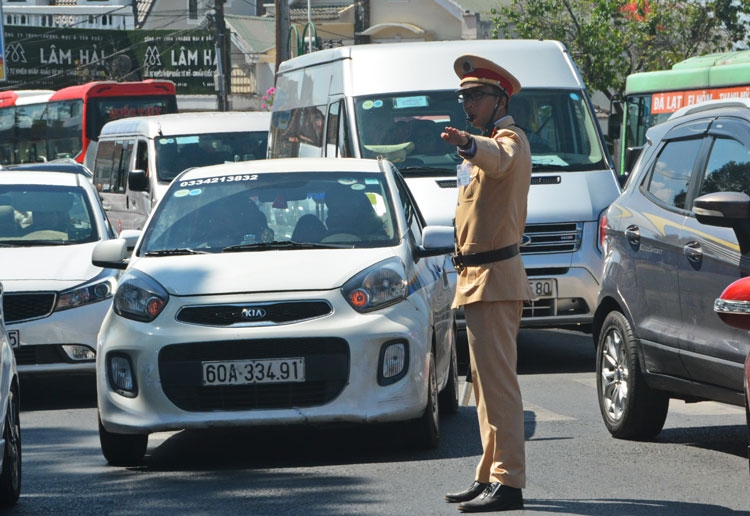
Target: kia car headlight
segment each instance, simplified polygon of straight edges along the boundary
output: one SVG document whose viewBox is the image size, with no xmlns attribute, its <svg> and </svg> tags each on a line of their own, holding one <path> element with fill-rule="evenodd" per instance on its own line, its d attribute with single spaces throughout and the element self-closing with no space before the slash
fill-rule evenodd
<svg viewBox="0 0 750 516">
<path fill-rule="evenodd" d="M 168 301 L 169 296 L 166 290 L 155 280 L 149 276 L 139 271 L 126 271 L 121 278 L 113 300 L 113 308 L 115 313 L 125 318 L 143 322 L 149 322 L 153 320 L 162 312 Z"/>
<path fill-rule="evenodd" d="M 407 285 L 405 269 L 401 261 L 395 257 L 374 265 L 360 272 L 346 282 L 342 288 L 342 293 L 349 304 L 357 311 L 363 313 L 383 308 L 395 304 L 407 298 Z"/>
</svg>

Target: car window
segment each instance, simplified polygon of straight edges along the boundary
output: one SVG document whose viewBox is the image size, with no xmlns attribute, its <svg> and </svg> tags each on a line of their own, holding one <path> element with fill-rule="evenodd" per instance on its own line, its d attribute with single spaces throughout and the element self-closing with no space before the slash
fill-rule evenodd
<svg viewBox="0 0 750 516">
<path fill-rule="evenodd" d="M 750 195 L 750 150 L 738 141 L 730 138 L 717 138 L 713 144 L 707 165 L 699 195 L 722 191 L 732 191 L 743 192 Z"/>
<path fill-rule="evenodd" d="M 421 242 L 422 224 L 416 207 L 410 195 L 407 187 L 403 179 L 398 176 L 397 185 L 401 202 L 404 208 L 405 219 L 411 241 L 414 244 Z"/>
<path fill-rule="evenodd" d="M 688 189 L 691 175 L 702 140 L 697 138 L 688 140 L 679 140 L 667 142 L 660 154 L 652 170 L 651 177 L 647 178 L 646 191 L 655 199 L 670 207 L 685 209 Z"/>
<path fill-rule="evenodd" d="M 1 185 L 0 190 L 0 243 L 9 243 L 19 245 L 59 245 L 92 242 L 100 238 L 94 219 L 92 209 L 85 191 L 81 188 L 46 185 Z"/>
<path fill-rule="evenodd" d="M 160 204 L 145 232 L 141 252 L 152 253 L 172 249 L 190 249 L 211 252 L 221 252 L 232 246 L 252 246 L 272 243 L 289 249 L 291 244 L 323 244 L 335 247 L 383 247 L 395 245 L 397 224 L 387 186 L 381 174 L 363 174 L 315 172 L 311 173 L 235 174 L 174 183 Z"/>
</svg>

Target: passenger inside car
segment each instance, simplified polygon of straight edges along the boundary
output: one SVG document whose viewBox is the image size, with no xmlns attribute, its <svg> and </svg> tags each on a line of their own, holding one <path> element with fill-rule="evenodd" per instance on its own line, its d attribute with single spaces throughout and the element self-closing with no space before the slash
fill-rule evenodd
<svg viewBox="0 0 750 516">
<path fill-rule="evenodd" d="M 375 240 L 388 238 L 381 219 L 375 212 L 372 204 L 366 194 L 360 190 L 355 190 L 345 185 L 337 185 L 337 187 L 328 190 L 325 195 L 325 202 L 328 209 L 326 220 L 328 235 L 343 234 L 354 235 L 363 240 Z"/>
<path fill-rule="evenodd" d="M 19 235 L 20 231 L 20 227 L 16 221 L 13 207 L 5 205 L 0 207 L 0 238 L 7 237 L 14 237 Z"/>
<path fill-rule="evenodd" d="M 291 241 L 298 242 L 316 243 L 321 241 L 326 235 L 326 227 L 320 219 L 316 215 L 310 214 L 304 214 L 297 222 L 291 237 Z"/>
</svg>

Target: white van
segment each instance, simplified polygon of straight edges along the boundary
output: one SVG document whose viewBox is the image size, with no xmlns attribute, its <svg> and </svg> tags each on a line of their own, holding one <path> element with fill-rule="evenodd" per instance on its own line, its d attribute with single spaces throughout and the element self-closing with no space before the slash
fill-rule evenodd
<svg viewBox="0 0 750 516">
<path fill-rule="evenodd" d="M 93 165 L 94 182 L 100 192 L 111 223 L 118 233 L 124 229 L 141 229 L 150 212 L 174 178 L 184 169 L 230 162 L 264 159 L 267 151 L 267 138 L 271 112 L 195 112 L 130 118 L 111 121 L 102 128 Z"/>
<path fill-rule="evenodd" d="M 456 92 L 459 82 L 452 66 L 456 58 L 465 53 L 477 54 L 497 62 L 518 78 L 523 90 L 509 101 L 509 112 L 527 133 L 532 146 L 533 172 L 522 255 L 536 299 L 525 306 L 522 325 L 589 330 L 603 266 L 598 227 L 602 214 L 619 193 L 613 161 L 606 148 L 594 110 L 579 72 L 564 45 L 555 41 L 523 40 L 465 40 L 362 45 L 329 49 L 303 55 L 281 63 L 276 79 L 276 93 L 269 137 L 269 158 L 310 155 L 365 157 L 385 156 L 396 164 L 409 185 L 428 224 L 452 224 L 457 197 L 456 166 L 460 161 L 455 148 L 444 143 L 439 136 L 446 125 L 462 128 L 468 126 Z"/>
</svg>

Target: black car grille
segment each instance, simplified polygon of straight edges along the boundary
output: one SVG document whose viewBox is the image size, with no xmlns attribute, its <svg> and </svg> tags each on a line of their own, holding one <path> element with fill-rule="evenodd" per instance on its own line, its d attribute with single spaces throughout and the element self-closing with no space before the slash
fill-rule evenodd
<svg viewBox="0 0 750 516">
<path fill-rule="evenodd" d="M 17 365 L 21 366 L 32 365 L 61 364 L 59 363 L 71 363 L 59 345 L 28 345 L 15 348 L 14 351 Z"/>
<path fill-rule="evenodd" d="M 582 237 L 583 227 L 582 223 L 559 223 L 555 224 L 530 224 L 525 227 L 523 236 L 531 238 L 531 242 L 521 247 L 521 254 L 528 254 L 570 253 L 579 251 Z"/>
<path fill-rule="evenodd" d="M 339 395 L 348 381 L 350 365 L 350 351 L 346 341 L 339 338 L 296 338 L 286 339 L 241 340 L 221 342 L 205 342 L 168 345 L 159 352 L 159 365 L 162 387 L 166 396 L 180 409 L 195 412 L 199 411 L 273 409 L 318 406 L 329 402 Z M 221 360 L 246 360 L 290 357 L 303 357 L 305 361 L 305 382 L 222 386 L 202 386 L 202 362 Z"/>
<path fill-rule="evenodd" d="M 177 320 L 188 323 L 211 326 L 227 326 L 237 324 L 280 324 L 293 322 L 329 315 L 332 311 L 331 305 L 325 301 L 300 301 L 295 302 L 244 304 L 190 306 L 181 309 L 177 315 Z"/>
<path fill-rule="evenodd" d="M 3 296 L 3 309 L 6 323 L 13 323 L 40 318 L 48 316 L 52 313 L 56 299 L 56 293 L 12 293 L 6 291 Z"/>
</svg>

